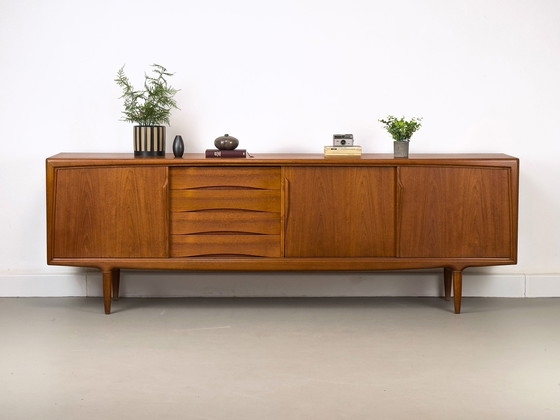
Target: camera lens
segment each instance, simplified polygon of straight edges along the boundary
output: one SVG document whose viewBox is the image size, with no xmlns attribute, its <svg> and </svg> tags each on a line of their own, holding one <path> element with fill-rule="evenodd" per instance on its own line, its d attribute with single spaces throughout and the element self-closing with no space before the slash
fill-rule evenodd
<svg viewBox="0 0 560 420">
<path fill-rule="evenodd" d="M 344 145 L 346 144 L 346 140 L 342 139 L 344 140 L 341 140 L 341 144 Z"/>
</svg>

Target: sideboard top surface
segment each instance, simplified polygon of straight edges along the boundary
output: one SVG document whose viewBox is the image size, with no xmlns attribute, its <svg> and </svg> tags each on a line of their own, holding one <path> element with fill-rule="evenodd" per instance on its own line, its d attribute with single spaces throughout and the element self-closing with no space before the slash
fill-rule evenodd
<svg viewBox="0 0 560 420">
<path fill-rule="evenodd" d="M 254 165 L 317 165 L 339 166 L 384 165 L 414 165 L 437 164 L 445 165 L 462 164 L 476 164 L 476 160 L 483 164 L 492 164 L 492 162 L 499 166 L 504 163 L 518 160 L 517 158 L 504 154 L 497 153 L 473 154 L 411 154 L 408 159 L 393 158 L 393 154 L 365 154 L 357 158 L 326 158 L 321 154 L 300 153 L 288 154 L 255 154 L 247 158 L 205 158 L 204 154 L 186 154 L 181 158 L 175 158 L 172 154 L 168 154 L 164 157 L 150 158 L 142 158 L 136 157 L 131 153 L 60 153 L 48 158 L 48 162 L 55 166 L 124 164 L 129 165 L 163 165 L 167 166 L 196 165 L 217 165 L 237 166 Z"/>
</svg>

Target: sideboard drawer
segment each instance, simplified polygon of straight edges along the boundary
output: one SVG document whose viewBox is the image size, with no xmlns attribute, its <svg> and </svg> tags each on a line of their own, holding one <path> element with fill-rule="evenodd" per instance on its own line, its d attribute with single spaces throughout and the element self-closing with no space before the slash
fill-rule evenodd
<svg viewBox="0 0 560 420">
<path fill-rule="evenodd" d="M 283 255 L 281 224 L 282 205 L 281 194 L 281 171 L 279 167 L 190 167 L 188 168 L 171 168 L 169 197 L 170 209 L 170 254 L 174 257 L 192 257 L 210 255 L 230 255 L 258 257 L 279 257 Z"/>
<path fill-rule="evenodd" d="M 262 190 L 240 189 L 195 189 L 191 190 L 173 190 L 171 193 L 171 212 L 184 211 L 193 211 L 217 209 L 233 209 L 259 211 L 279 212 L 281 203 L 280 190 Z"/>
<path fill-rule="evenodd" d="M 257 234 L 262 234 L 279 235 L 281 227 L 279 213 L 230 210 L 210 210 L 208 211 L 180 212 L 171 213 L 171 231 L 175 234 L 190 234 L 216 232 L 241 232 Z"/>
<path fill-rule="evenodd" d="M 173 168 L 170 172 L 170 186 L 172 190 L 215 187 L 238 187 L 275 190 L 280 188 L 280 168 L 248 168 L 201 167 L 193 167 L 189 168 Z"/>
<path fill-rule="evenodd" d="M 252 235 L 205 234 L 201 235 L 172 235 L 171 257 L 188 257 L 218 255 L 230 255 L 260 257 L 281 257 L 281 252 L 279 235 Z"/>
</svg>

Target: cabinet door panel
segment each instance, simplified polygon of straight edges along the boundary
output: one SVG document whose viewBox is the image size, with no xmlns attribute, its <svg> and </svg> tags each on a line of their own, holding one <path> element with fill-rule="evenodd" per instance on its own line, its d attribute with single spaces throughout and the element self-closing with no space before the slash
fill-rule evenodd
<svg viewBox="0 0 560 420">
<path fill-rule="evenodd" d="M 287 218 L 286 230 L 285 251 L 287 257 L 362 257 L 395 256 L 395 168 L 317 167 L 295 167 L 284 170 L 287 181 L 286 214 Z"/>
<path fill-rule="evenodd" d="M 505 168 L 442 168 L 400 167 L 399 172 L 399 257 L 435 257 L 442 258 L 465 257 L 510 257 L 512 246 L 512 216 L 511 212 L 512 198 L 510 194 L 510 171 Z"/>
<path fill-rule="evenodd" d="M 167 182 L 167 169 L 158 167 L 108 168 L 61 168 L 56 171 L 56 190 L 54 228 L 54 257 L 64 258 L 75 257 L 166 257 L 168 253 Z"/>
</svg>

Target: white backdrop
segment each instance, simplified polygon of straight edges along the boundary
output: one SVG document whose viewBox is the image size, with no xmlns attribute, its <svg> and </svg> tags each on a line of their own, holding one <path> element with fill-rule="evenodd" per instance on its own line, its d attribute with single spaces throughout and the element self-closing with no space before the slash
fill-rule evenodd
<svg viewBox="0 0 560 420">
<path fill-rule="evenodd" d="M 377 120 L 389 114 L 424 117 L 423 128 L 412 138 L 412 152 L 503 152 L 521 158 L 519 242 L 519 265 L 476 270 L 481 285 L 472 295 L 560 295 L 560 220 L 559 170 L 560 135 L 560 2 L 553 0 L 395 0 L 288 0 L 278 1 L 236 0 L 84 1 L 0 0 L 0 120 L 1 124 L 0 189 L 2 220 L 0 231 L 0 296 L 98 294 L 96 273 L 46 265 L 44 159 L 59 152 L 131 152 L 132 125 L 120 121 L 120 92 L 113 79 L 123 63 L 132 81 L 139 85 L 151 63 L 160 63 L 175 73 L 171 84 L 181 90 L 176 97 L 181 110 L 174 112 L 168 132 L 168 148 L 175 134 L 182 134 L 188 152 L 200 152 L 211 146 L 215 137 L 228 133 L 237 137 L 249 152 L 320 152 L 336 132 L 353 133 L 366 152 L 391 152 L 392 143 Z M 143 274 L 123 290 L 131 295 L 216 294 L 334 294 L 437 294 L 430 282 L 409 286 L 405 272 L 387 281 L 361 282 L 366 274 L 325 276 L 321 282 L 313 282 L 314 276 L 261 274 L 261 282 L 247 283 L 244 276 L 212 276 L 213 291 L 209 292 L 201 276 L 182 274 L 183 281 L 171 281 L 155 291 Z M 275 293 L 266 288 L 280 281 L 290 286 Z"/>
</svg>

